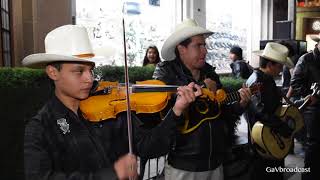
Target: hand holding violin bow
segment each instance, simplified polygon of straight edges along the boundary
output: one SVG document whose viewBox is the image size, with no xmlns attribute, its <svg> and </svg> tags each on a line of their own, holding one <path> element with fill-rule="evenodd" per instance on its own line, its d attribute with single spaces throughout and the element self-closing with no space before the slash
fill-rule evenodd
<svg viewBox="0 0 320 180">
<path fill-rule="evenodd" d="M 123 180 L 128 179 L 132 180 L 137 179 L 138 175 L 137 170 L 137 160 L 135 155 L 131 154 L 126 154 L 118 159 L 114 164 L 114 169 L 116 173 L 119 180 Z"/>
</svg>

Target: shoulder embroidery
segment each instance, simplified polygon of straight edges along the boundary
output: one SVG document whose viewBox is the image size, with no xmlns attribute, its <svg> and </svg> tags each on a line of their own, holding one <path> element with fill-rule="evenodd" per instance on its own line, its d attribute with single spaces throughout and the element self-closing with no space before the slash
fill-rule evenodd
<svg viewBox="0 0 320 180">
<path fill-rule="evenodd" d="M 66 120 L 65 118 L 59 118 L 61 119 L 57 119 L 57 123 L 60 127 L 61 131 L 62 129 L 63 134 L 70 133 L 69 125 Z"/>
</svg>

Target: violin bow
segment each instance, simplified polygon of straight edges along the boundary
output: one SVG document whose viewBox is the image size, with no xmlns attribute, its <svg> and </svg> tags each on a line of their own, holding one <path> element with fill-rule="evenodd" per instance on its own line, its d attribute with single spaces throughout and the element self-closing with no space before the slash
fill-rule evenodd
<svg viewBox="0 0 320 180">
<path fill-rule="evenodd" d="M 131 154 L 133 154 L 132 145 L 132 123 L 131 114 L 129 90 L 129 79 L 128 66 L 127 59 L 126 44 L 125 27 L 125 25 L 124 18 L 122 19 L 123 33 L 123 37 L 124 53 L 125 67 L 124 65 L 125 71 L 125 86 L 126 94 L 127 112 L 127 122 L 128 134 L 129 152 Z"/>
</svg>

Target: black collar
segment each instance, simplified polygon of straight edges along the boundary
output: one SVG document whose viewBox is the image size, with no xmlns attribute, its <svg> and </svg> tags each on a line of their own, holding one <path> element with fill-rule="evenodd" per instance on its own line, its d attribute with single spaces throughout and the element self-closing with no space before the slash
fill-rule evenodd
<svg viewBox="0 0 320 180">
<path fill-rule="evenodd" d="M 191 72 L 184 64 L 180 58 L 176 58 L 176 61 L 178 65 L 178 68 L 180 68 L 184 74 L 188 79 L 191 83 L 191 81 L 196 82 L 201 82 L 205 79 L 206 75 L 206 68 L 207 64 L 203 65 L 205 66 L 200 69 L 200 77 L 198 81 L 196 81 L 193 77 Z"/>
<path fill-rule="evenodd" d="M 57 119 L 65 117 L 72 116 L 77 117 L 77 114 L 76 114 L 62 103 L 58 98 L 56 95 L 52 95 L 54 96 L 50 99 L 50 107 L 52 108 L 51 112 L 52 110 L 54 117 L 54 119 Z M 82 114 L 81 113 L 79 109 L 78 111 L 78 115 Z"/>
</svg>

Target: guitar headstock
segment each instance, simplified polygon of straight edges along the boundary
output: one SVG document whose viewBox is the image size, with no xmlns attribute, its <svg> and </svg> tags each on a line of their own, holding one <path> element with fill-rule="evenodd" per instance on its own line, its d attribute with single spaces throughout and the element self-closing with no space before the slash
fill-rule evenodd
<svg viewBox="0 0 320 180">
<path fill-rule="evenodd" d="M 311 87 L 310 88 L 312 91 L 312 93 L 304 98 L 304 102 L 303 103 L 299 108 L 299 110 L 303 109 L 304 107 L 310 103 L 312 95 L 313 96 L 318 96 L 319 98 L 319 92 L 320 94 L 319 89 L 319 83 L 312 83 Z"/>
<path fill-rule="evenodd" d="M 250 87 L 251 94 L 256 94 L 262 91 L 263 87 L 262 83 L 261 82 L 257 82 L 257 83 L 252 84 Z"/>
<path fill-rule="evenodd" d="M 312 90 L 312 94 L 310 95 L 314 96 L 318 96 L 319 98 L 320 94 L 319 83 L 312 83 L 310 90 L 311 89 Z"/>
</svg>

